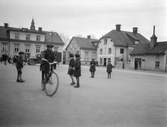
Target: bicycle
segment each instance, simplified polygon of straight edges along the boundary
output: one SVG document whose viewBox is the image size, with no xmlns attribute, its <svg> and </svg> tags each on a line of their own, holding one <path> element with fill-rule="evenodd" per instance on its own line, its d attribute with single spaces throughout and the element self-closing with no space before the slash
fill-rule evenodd
<svg viewBox="0 0 167 127">
<path fill-rule="evenodd" d="M 42 60 L 47 61 L 45 62 L 49 63 L 49 70 L 48 74 L 44 75 L 45 76 L 43 81 L 41 81 L 41 86 L 43 91 L 44 90 L 46 94 L 46 95 L 51 97 L 52 96 L 57 92 L 59 85 L 59 78 L 56 72 L 53 71 L 52 66 L 53 64 L 57 64 L 55 62 L 51 63 L 47 60 L 43 58 Z"/>
</svg>

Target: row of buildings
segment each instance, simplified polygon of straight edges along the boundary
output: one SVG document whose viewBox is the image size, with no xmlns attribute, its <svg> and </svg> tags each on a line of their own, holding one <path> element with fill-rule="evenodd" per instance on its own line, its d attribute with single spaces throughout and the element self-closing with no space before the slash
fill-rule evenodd
<svg viewBox="0 0 167 127">
<path fill-rule="evenodd" d="M 73 37 L 69 43 L 66 48 L 66 58 L 68 58 L 70 52 L 74 54 L 79 53 L 81 56 L 81 60 L 82 64 L 89 64 L 91 60 L 92 59 L 94 59 L 99 63 L 97 64 L 105 67 L 109 60 L 116 67 L 136 69 L 144 70 L 161 71 L 167 72 L 167 41 L 165 42 L 157 42 L 157 38 L 155 34 L 155 28 L 154 26 L 153 34 L 150 38 L 150 40 L 149 40 L 139 33 L 138 32 L 138 28 L 136 27 L 132 28 L 132 31 L 125 31 L 121 30 L 121 25 L 117 24 L 115 29 L 107 33 L 98 40 L 96 39 L 91 39 L 90 35 L 86 37 L 88 38 L 77 37 Z"/>
<path fill-rule="evenodd" d="M 88 35 L 86 38 L 82 37 L 72 37 L 72 38 L 63 52 L 64 43 L 61 38 L 57 32 L 43 31 L 42 27 L 38 27 L 38 30 L 35 29 L 35 23 L 33 18 L 30 27 L 30 29 L 26 28 L 19 28 L 9 27 L 9 23 L 4 23 L 4 26 L 0 26 L 0 56 L 6 54 L 12 57 L 18 54 L 19 51 L 24 51 L 27 58 L 31 57 L 35 57 L 37 55 L 41 53 L 41 51 L 45 50 L 47 44 L 51 42 L 54 46 L 54 51 L 59 53 L 61 58 L 59 61 L 66 63 L 70 60 L 68 59 L 70 53 L 76 54 L 80 54 L 82 64 L 89 65 L 90 61 L 94 59 L 99 63 L 97 65 L 106 66 L 109 60 L 116 67 L 136 69 L 146 70 L 150 70 L 163 71 L 167 72 L 167 42 L 157 42 L 157 38 L 155 34 L 155 28 L 154 26 L 153 34 L 149 40 L 139 33 L 137 27 L 132 28 L 132 31 L 125 31 L 121 30 L 121 25 L 117 24 L 115 29 L 111 30 L 99 39 L 93 39 Z"/>
</svg>

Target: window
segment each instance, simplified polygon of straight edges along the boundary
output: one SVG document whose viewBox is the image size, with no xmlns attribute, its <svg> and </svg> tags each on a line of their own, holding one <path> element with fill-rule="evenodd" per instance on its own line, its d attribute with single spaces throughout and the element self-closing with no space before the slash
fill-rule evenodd
<svg viewBox="0 0 167 127">
<path fill-rule="evenodd" d="M 18 52 L 19 50 L 19 45 L 15 45 L 14 52 Z"/>
<path fill-rule="evenodd" d="M 40 41 L 40 35 L 37 35 L 36 37 L 36 41 Z"/>
<path fill-rule="evenodd" d="M 112 53 L 111 48 L 108 48 L 108 54 L 111 54 Z"/>
<path fill-rule="evenodd" d="M 103 54 L 103 49 L 100 49 L 100 54 Z"/>
<path fill-rule="evenodd" d="M 120 50 L 120 54 L 124 54 L 124 49 L 122 47 Z"/>
<path fill-rule="evenodd" d="M 104 39 L 104 45 L 107 45 L 107 39 Z"/>
<path fill-rule="evenodd" d="M 26 49 L 25 47 L 25 52 L 28 53 L 30 52 L 30 45 L 25 45 Z"/>
<path fill-rule="evenodd" d="M 40 46 L 36 46 L 36 53 L 40 53 Z"/>
<path fill-rule="evenodd" d="M 19 33 L 15 33 L 15 39 L 19 39 Z"/>
<path fill-rule="evenodd" d="M 92 58 L 94 58 L 95 60 L 96 56 L 96 52 L 92 52 Z"/>
<path fill-rule="evenodd" d="M 88 57 L 89 51 L 85 51 L 85 59 L 89 59 L 89 55 Z"/>
<path fill-rule="evenodd" d="M 160 62 L 159 61 L 155 61 L 155 68 L 158 69 L 159 69 L 160 65 Z"/>
<path fill-rule="evenodd" d="M 26 40 L 30 40 L 30 34 L 26 34 Z"/>
<path fill-rule="evenodd" d="M 5 52 L 7 51 L 7 44 L 2 44 L 2 51 Z"/>
</svg>

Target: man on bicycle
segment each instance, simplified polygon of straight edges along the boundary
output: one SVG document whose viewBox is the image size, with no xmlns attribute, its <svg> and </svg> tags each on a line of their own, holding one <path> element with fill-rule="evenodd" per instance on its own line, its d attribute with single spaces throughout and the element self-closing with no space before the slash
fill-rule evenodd
<svg viewBox="0 0 167 127">
<path fill-rule="evenodd" d="M 49 70 L 49 63 L 47 63 L 49 62 L 51 62 L 51 63 L 55 61 L 55 56 L 53 50 L 52 52 L 52 48 L 55 47 L 51 44 L 47 44 L 47 49 L 42 52 L 44 53 L 41 53 L 41 57 L 47 60 L 48 61 L 48 62 L 45 62 L 47 61 L 43 61 L 42 59 L 40 67 L 40 71 L 42 71 L 42 84 L 44 81 L 44 79 L 47 74 L 48 74 Z M 53 67 L 52 68 L 53 70 Z"/>
</svg>

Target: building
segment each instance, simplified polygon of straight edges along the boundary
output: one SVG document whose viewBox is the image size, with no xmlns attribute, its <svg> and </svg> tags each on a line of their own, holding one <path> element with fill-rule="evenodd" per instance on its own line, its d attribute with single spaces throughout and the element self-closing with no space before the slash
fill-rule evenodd
<svg viewBox="0 0 167 127">
<path fill-rule="evenodd" d="M 100 38 L 99 40 L 97 52 L 98 56 L 98 61 L 99 65 L 101 65 L 106 66 L 106 65 L 110 60 L 113 65 L 118 66 L 120 63 L 123 68 L 124 68 L 124 63 L 129 63 L 130 61 L 130 57 L 129 53 L 133 50 L 136 45 L 142 43 L 149 43 L 149 40 L 147 39 L 139 33 L 138 32 L 138 28 L 136 27 L 134 27 L 132 32 L 123 31 L 121 30 L 121 26 L 122 25 L 118 24 L 116 25 L 116 29 L 109 32 Z"/>
<path fill-rule="evenodd" d="M 98 41 L 97 39 L 91 39 L 90 35 L 89 37 L 88 35 L 87 38 L 79 37 L 73 37 L 70 41 L 66 48 L 66 63 L 68 63 L 69 54 L 71 53 L 75 55 L 76 54 L 80 54 L 81 58 L 81 63 L 87 65 L 89 65 L 91 60 L 93 59 L 97 60 L 97 49 L 96 45 Z"/>
<path fill-rule="evenodd" d="M 157 42 L 157 38 L 155 34 L 155 26 L 154 29 L 153 34 L 151 38 L 151 42 L 149 43 L 144 44 L 140 44 L 136 47 L 134 49 L 130 54 L 131 58 L 131 68 L 134 69 L 138 69 L 152 71 L 162 71 L 167 72 L 167 41 L 163 42 Z"/>
<path fill-rule="evenodd" d="M 26 53 L 25 54 L 26 58 L 35 57 L 37 56 L 35 55 L 42 53 L 40 52 L 46 49 L 47 42 L 48 43 L 52 43 L 54 46 L 54 51 L 58 52 L 61 54 L 63 54 L 63 46 L 64 44 L 58 33 L 54 32 L 43 31 L 42 28 L 43 27 L 39 27 L 37 31 L 35 28 L 35 23 L 33 18 L 30 27 L 30 29 L 26 28 L 21 28 L 9 27 L 9 25 L 8 23 L 4 23 L 4 26 L 0 26 L 0 56 L 6 54 L 10 57 L 12 58 L 16 55 L 18 55 L 18 52 L 22 51 Z M 63 58 L 63 55 L 61 55 L 61 58 Z"/>
</svg>

